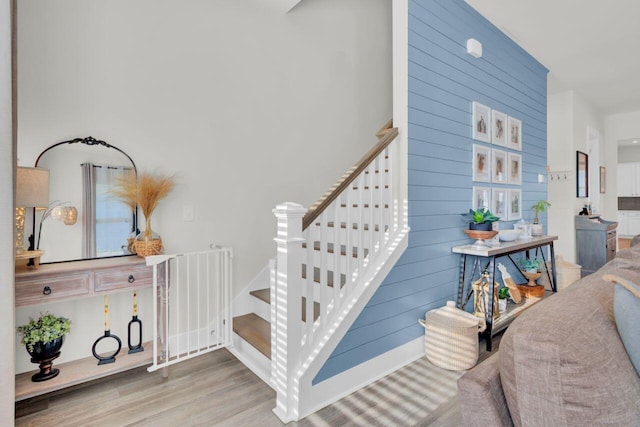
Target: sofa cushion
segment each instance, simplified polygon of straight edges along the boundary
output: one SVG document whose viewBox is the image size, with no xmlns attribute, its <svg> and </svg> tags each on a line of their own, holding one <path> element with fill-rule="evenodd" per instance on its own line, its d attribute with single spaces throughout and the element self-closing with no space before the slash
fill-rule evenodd
<svg viewBox="0 0 640 427">
<path fill-rule="evenodd" d="M 640 380 L 627 355 L 616 329 L 613 313 L 613 299 L 614 287 L 603 280 L 601 271 L 582 279 L 573 286 L 540 302 L 521 314 L 505 333 L 500 344 L 500 376 L 509 411 L 516 426 L 614 425 L 638 425 L 640 418 Z M 610 265 L 600 270 L 614 270 Z"/>
<path fill-rule="evenodd" d="M 640 320 L 640 287 L 634 283 L 618 276 L 612 275 L 605 275 L 603 279 L 616 283 L 614 294 L 614 315 L 618 331 L 628 355 L 639 376 L 640 374 L 640 329 L 638 326 L 638 320 Z"/>
</svg>

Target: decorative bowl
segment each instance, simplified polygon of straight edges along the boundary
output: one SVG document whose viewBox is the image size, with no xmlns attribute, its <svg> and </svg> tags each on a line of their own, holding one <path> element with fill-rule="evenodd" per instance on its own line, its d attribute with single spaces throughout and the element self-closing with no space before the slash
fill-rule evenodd
<svg viewBox="0 0 640 427">
<path fill-rule="evenodd" d="M 495 236 L 499 232 L 497 231 L 489 231 L 473 230 L 465 229 L 463 230 L 470 238 L 477 239 L 490 239 Z"/>
<path fill-rule="evenodd" d="M 500 241 L 506 242 L 510 242 L 515 240 L 521 236 L 522 234 L 522 230 L 517 230 L 513 229 L 515 230 L 500 230 L 498 236 Z"/>
</svg>

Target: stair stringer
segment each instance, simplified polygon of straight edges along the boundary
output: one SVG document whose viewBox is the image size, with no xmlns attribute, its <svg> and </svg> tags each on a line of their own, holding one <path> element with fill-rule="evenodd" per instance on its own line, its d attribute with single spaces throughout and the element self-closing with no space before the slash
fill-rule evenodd
<svg viewBox="0 0 640 427">
<path fill-rule="evenodd" d="M 311 352 L 311 356 L 302 362 L 297 380 L 298 384 L 298 416 L 294 419 L 298 420 L 339 399 L 342 395 L 337 394 L 335 389 L 311 385 L 313 380 L 343 338 L 371 298 L 404 252 L 408 245 L 409 228 L 405 227 L 397 236 L 394 243 L 390 245 L 388 249 L 379 254 L 376 261 L 380 266 L 376 269 L 371 269 L 369 276 L 362 279 L 350 295 L 352 304 L 346 304 L 343 310 L 332 317 L 328 330 L 333 330 L 332 334 L 322 339 Z M 293 421 L 283 419 L 278 413 L 277 408 L 273 411 L 285 422 Z M 345 387 L 355 391 L 353 383 Z M 369 383 L 367 380 L 363 386 Z"/>
</svg>

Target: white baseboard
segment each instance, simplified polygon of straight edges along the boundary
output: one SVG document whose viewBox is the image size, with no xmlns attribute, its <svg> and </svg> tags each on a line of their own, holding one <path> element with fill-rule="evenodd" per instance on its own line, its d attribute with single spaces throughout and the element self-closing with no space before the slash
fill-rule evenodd
<svg viewBox="0 0 640 427">
<path fill-rule="evenodd" d="M 390 374 L 425 355 L 424 337 L 419 337 L 403 345 L 326 380 L 312 387 L 312 396 L 314 401 L 304 413 L 299 414 L 299 420 L 376 381 Z"/>
</svg>

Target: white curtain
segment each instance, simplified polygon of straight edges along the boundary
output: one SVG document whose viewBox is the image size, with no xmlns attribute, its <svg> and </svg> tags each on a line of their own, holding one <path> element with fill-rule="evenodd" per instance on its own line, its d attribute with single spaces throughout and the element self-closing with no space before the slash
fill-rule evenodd
<svg viewBox="0 0 640 427">
<path fill-rule="evenodd" d="M 83 220 L 84 231 L 83 246 L 83 257 L 90 258 L 127 254 L 127 238 L 132 227 L 132 212 L 128 206 L 110 195 L 109 190 L 114 187 L 117 178 L 123 176 L 129 172 L 131 168 L 123 167 L 116 167 L 86 163 L 82 164 L 84 197 L 83 201 L 85 214 Z"/>
<path fill-rule="evenodd" d="M 95 211 L 96 201 L 95 169 L 93 164 L 89 163 L 81 163 L 82 173 L 83 195 L 83 205 L 82 209 L 83 215 L 83 225 L 82 258 L 96 258 L 96 229 L 95 225 L 96 213 Z"/>
</svg>

